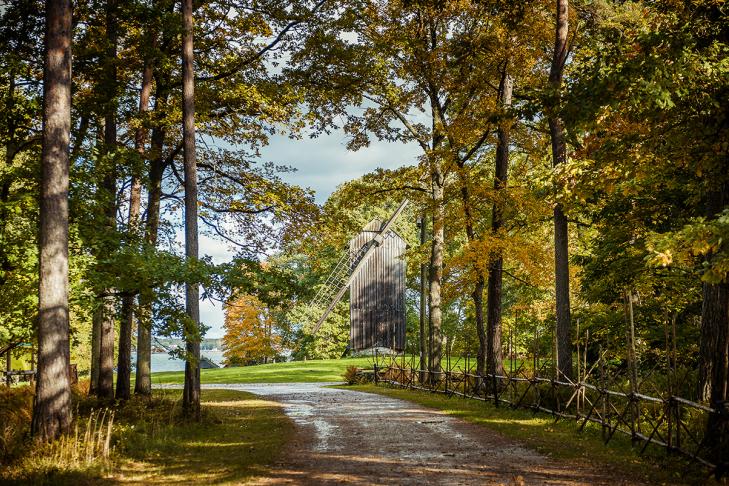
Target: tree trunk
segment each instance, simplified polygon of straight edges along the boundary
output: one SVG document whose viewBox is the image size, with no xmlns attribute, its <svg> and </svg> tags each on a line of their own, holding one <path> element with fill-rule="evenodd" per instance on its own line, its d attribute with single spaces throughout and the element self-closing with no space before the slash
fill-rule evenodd
<svg viewBox="0 0 729 486">
<path fill-rule="evenodd" d="M 134 295 L 125 295 L 122 300 L 122 305 L 120 315 L 119 338 L 117 364 L 117 376 L 115 397 L 119 400 L 128 400 L 131 395 L 131 355 L 132 333 L 134 321 L 135 299 Z"/>
<path fill-rule="evenodd" d="M 623 293 L 624 309 L 624 314 L 626 325 L 626 335 L 627 357 L 629 376 L 630 390 L 634 393 L 638 392 L 637 357 L 635 343 L 635 328 L 633 308 L 633 291 L 625 289 Z"/>
<path fill-rule="evenodd" d="M 485 371 L 487 340 L 484 323 L 483 312 L 483 292 L 485 285 L 485 279 L 482 271 L 479 266 L 477 261 L 472 262 L 473 270 L 476 274 L 476 279 L 471 296 L 474 303 L 476 329 L 479 342 L 476 363 L 477 361 L 477 375 L 483 375 Z M 465 161 L 459 162 L 461 180 L 461 197 L 465 219 L 465 229 L 468 242 L 473 243 L 476 239 L 470 197 L 470 193 L 466 176 L 463 172 L 465 165 Z"/>
<path fill-rule="evenodd" d="M 729 283 L 725 282 L 717 284 L 703 283 L 702 330 L 702 352 L 704 347 L 710 349 L 710 381 L 708 387 L 710 391 L 709 402 L 711 407 L 723 412 L 710 415 L 706 433 L 706 444 L 711 450 L 712 457 L 715 463 L 725 467 L 729 461 L 726 450 L 729 446 L 729 423 L 727 419 L 729 407 Z"/>
<path fill-rule="evenodd" d="M 130 398 L 131 350 L 132 333 L 134 321 L 135 295 L 128 295 L 123 297 L 122 304 L 119 343 L 117 384 L 116 389 L 116 399 L 126 400 Z M 128 231 L 134 234 L 138 231 L 141 200 L 141 178 L 136 166 L 132 172 L 132 178 L 130 192 L 128 222 Z M 151 93 L 153 67 L 151 59 L 147 59 L 144 65 L 139 103 L 139 114 L 143 115 L 148 111 L 149 101 Z M 142 122 L 135 132 L 135 148 L 142 161 L 145 157 L 145 144 L 147 131 Z"/>
<path fill-rule="evenodd" d="M 713 351 L 716 346 L 717 323 L 712 318 L 716 314 L 715 310 L 719 309 L 720 301 L 720 295 L 715 294 L 719 290 L 714 285 L 702 282 L 702 308 L 701 331 L 699 347 L 699 368 L 698 395 L 700 400 L 710 404 L 711 398 L 711 390 L 713 363 Z"/>
<path fill-rule="evenodd" d="M 503 254 L 498 250 L 490 256 L 488 285 L 487 314 L 487 354 L 488 374 L 503 374 L 503 360 L 501 344 L 502 310 Z M 494 186 L 496 201 L 492 208 L 492 221 L 491 230 L 493 236 L 497 236 L 503 225 L 503 193 L 508 181 L 510 130 L 511 123 L 507 118 L 500 122 L 498 130 L 498 141 L 496 150 Z M 502 74 L 499 92 L 500 103 L 505 115 L 511 106 L 513 87 L 513 80 L 505 68 Z"/>
<path fill-rule="evenodd" d="M 163 152 L 166 131 L 163 126 L 159 125 L 152 130 L 150 155 L 149 184 L 147 203 L 147 216 L 145 234 L 146 244 L 153 247 L 157 241 L 160 215 L 161 187 L 164 169 Z M 153 289 L 143 287 L 140 291 L 139 302 L 139 317 L 137 333 L 137 352 L 135 390 L 135 394 L 147 396 L 151 395 L 151 340 Z M 158 82 L 157 95 L 155 101 L 155 111 L 163 111 L 167 100 L 167 92 L 160 93 L 160 83 Z"/>
<path fill-rule="evenodd" d="M 156 89 L 154 111 L 158 122 L 153 126 L 148 157 L 150 161 L 147 200 L 147 216 L 145 226 L 145 243 L 150 247 L 155 247 L 157 242 L 160 216 L 160 205 L 162 193 L 162 181 L 166 164 L 164 154 L 164 147 L 167 131 L 164 122 L 167 115 L 167 104 L 170 93 L 170 85 L 169 72 L 158 69 L 154 71 Z M 151 341 L 152 319 L 152 304 L 154 300 L 154 289 L 150 288 L 140 288 L 137 345 L 137 355 L 135 389 L 135 394 L 149 396 L 151 392 Z M 166 44 L 164 37 L 160 44 Z"/>
<path fill-rule="evenodd" d="M 198 257 L 197 198 L 197 182 L 194 116 L 195 116 L 194 91 L 193 42 L 193 9 L 192 0 L 182 0 L 183 29 L 182 58 L 183 82 L 183 149 L 185 184 L 185 248 L 188 261 L 195 261 Z M 199 285 L 195 283 L 186 283 L 186 310 L 189 317 L 185 332 L 187 357 L 185 368 L 185 380 L 183 398 L 183 412 L 188 417 L 200 421 L 200 347 L 199 324 Z"/>
<path fill-rule="evenodd" d="M 569 283 L 568 231 L 567 219 L 560 204 L 556 204 L 554 210 L 556 319 L 556 353 L 558 377 L 565 377 L 570 379 L 573 377 Z M 550 86 L 557 98 L 556 105 L 547 107 L 552 149 L 553 163 L 555 167 L 567 161 L 566 146 L 563 124 L 557 113 L 559 106 L 559 91 L 561 87 L 564 68 L 568 53 L 568 0 L 556 0 L 557 18 L 555 32 L 555 44 L 549 79 Z"/>
<path fill-rule="evenodd" d="M 114 334 L 115 314 L 115 298 L 110 296 L 103 296 L 101 304 L 101 323 L 99 341 L 99 371 L 97 397 L 104 399 L 114 399 L 113 375 L 114 361 L 114 346 L 115 338 Z"/>
<path fill-rule="evenodd" d="M 106 31 L 108 46 L 106 54 L 107 63 L 106 74 L 108 78 L 105 87 L 109 95 L 106 108 L 104 132 L 104 149 L 107 154 L 113 154 L 117 148 L 116 97 L 117 83 L 117 37 L 116 0 L 107 0 L 106 9 Z M 102 314 L 103 318 L 100 324 L 99 351 L 99 374 L 97 395 L 104 399 L 113 399 L 114 395 L 113 379 L 115 331 L 115 297 L 111 296 L 112 289 L 103 289 L 102 294 Z M 109 165 L 106 169 L 103 181 L 103 196 L 107 198 L 105 202 L 106 230 L 110 233 L 115 230 L 117 209 L 116 200 L 116 180 L 117 174 L 115 156 L 112 156 L 106 161 Z M 105 250 L 111 253 L 112 247 Z"/>
<path fill-rule="evenodd" d="M 91 352 L 89 394 L 94 395 L 98 394 L 99 371 L 100 334 L 102 318 L 102 305 L 97 305 L 92 316 Z"/>
<path fill-rule="evenodd" d="M 431 381 L 438 381 L 440 377 L 441 366 L 442 346 L 442 304 L 441 287 L 443 274 L 444 252 L 444 225 L 445 221 L 444 208 L 444 190 L 445 180 L 440 161 L 434 158 L 431 164 L 431 176 L 433 211 L 433 229 L 430 268 L 429 269 L 429 320 L 432 336 L 432 344 L 430 352 L 430 363 Z"/>
<path fill-rule="evenodd" d="M 426 375 L 424 371 L 427 366 L 427 336 L 426 331 L 427 309 L 427 285 L 426 281 L 427 277 L 427 265 L 423 262 L 420 266 L 420 289 L 419 312 L 419 359 L 420 383 L 424 383 Z M 425 244 L 427 236 L 427 220 L 424 212 L 420 218 L 420 241 L 421 245 Z"/>
<path fill-rule="evenodd" d="M 724 412 L 719 414 L 712 414 L 709 419 L 707 429 L 707 445 L 711 448 L 715 463 L 726 467 L 729 462 L 726 451 L 729 446 L 729 396 L 729 282 L 725 281 L 718 283 L 704 282 L 702 286 L 703 295 L 700 352 L 700 376 L 701 390 L 705 392 L 710 406 Z M 729 184 L 723 182 L 719 189 L 709 192 L 707 200 L 707 217 L 712 220 L 725 208 L 729 198 Z M 707 260 L 711 260 L 712 256 L 708 255 Z"/>
<path fill-rule="evenodd" d="M 635 328 L 633 308 L 633 291 L 627 289 L 623 291 L 624 311 L 626 327 L 627 362 L 628 366 L 630 390 L 631 393 L 638 393 L 638 387 L 637 358 L 635 343 Z M 630 425 L 632 435 L 635 437 L 636 431 L 640 432 L 639 423 L 639 411 L 637 403 L 630 403 L 631 420 Z M 579 365 L 579 353 L 578 355 L 578 367 Z"/>
<path fill-rule="evenodd" d="M 699 385 L 700 398 L 705 401 L 713 403 L 713 383 L 717 372 L 721 375 L 723 371 L 715 369 L 718 365 L 716 351 L 720 352 L 726 344 L 721 342 L 722 326 L 726 326 L 728 321 L 727 312 L 729 294 L 725 288 L 729 283 L 712 284 L 705 282 L 702 285 L 703 300 L 702 309 L 702 320 L 700 342 Z M 717 189 L 711 191 L 707 194 L 706 211 L 707 220 L 713 220 L 724 208 L 729 200 L 729 184 L 725 183 Z M 712 256 L 708 255 L 705 260 L 710 264 Z"/>
<path fill-rule="evenodd" d="M 68 215 L 69 151 L 71 120 L 71 64 L 72 14 L 70 0 L 46 0 L 46 21 L 43 112 L 41 196 L 40 200 L 39 261 L 38 369 L 31 432 L 39 440 L 52 440 L 69 428 L 72 416 L 71 411 L 68 286 Z"/>
</svg>

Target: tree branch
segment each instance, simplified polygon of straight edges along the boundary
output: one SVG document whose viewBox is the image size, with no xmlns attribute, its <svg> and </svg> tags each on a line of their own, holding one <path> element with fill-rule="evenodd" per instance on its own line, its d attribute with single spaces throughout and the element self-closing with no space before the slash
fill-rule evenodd
<svg viewBox="0 0 729 486">
<path fill-rule="evenodd" d="M 202 82 L 222 80 L 235 74 L 247 66 L 251 65 L 281 42 L 287 33 L 292 29 L 306 20 L 305 17 L 288 23 L 278 34 L 275 39 L 265 46 L 252 56 L 240 62 L 234 67 L 216 75 L 205 77 L 199 77 L 195 79 Z M 309 15 L 315 14 L 326 1 L 327 0 L 320 0 L 309 13 Z"/>
<path fill-rule="evenodd" d="M 364 94 L 363 97 L 392 112 L 411 134 L 425 152 L 429 152 L 429 148 L 427 142 L 423 141 L 414 126 L 395 108 L 392 105 L 388 100 L 384 104 L 379 100 L 371 96 Z"/>
<path fill-rule="evenodd" d="M 539 288 L 539 287 L 513 274 L 509 271 L 505 269 L 502 269 L 502 272 L 513 279 L 533 288 Z"/>
<path fill-rule="evenodd" d="M 232 239 L 226 235 L 219 229 L 217 225 L 210 222 L 202 215 L 198 215 L 201 221 L 213 230 L 218 236 L 222 238 L 228 242 L 241 248 L 249 248 L 249 246 L 240 243 Z"/>
<path fill-rule="evenodd" d="M 424 192 L 428 193 L 427 189 L 415 186 L 407 185 L 392 187 L 391 188 L 381 189 L 367 193 L 367 195 L 374 195 L 391 192 L 409 190 Z"/>
</svg>

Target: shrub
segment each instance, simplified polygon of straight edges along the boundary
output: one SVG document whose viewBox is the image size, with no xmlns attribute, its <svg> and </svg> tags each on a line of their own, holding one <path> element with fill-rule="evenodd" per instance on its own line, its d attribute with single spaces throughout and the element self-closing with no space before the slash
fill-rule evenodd
<svg viewBox="0 0 729 486">
<path fill-rule="evenodd" d="M 352 385 L 357 384 L 361 382 L 361 376 L 360 369 L 355 366 L 351 365 L 346 368 L 345 374 L 344 372 L 343 377 L 348 385 Z"/>
</svg>

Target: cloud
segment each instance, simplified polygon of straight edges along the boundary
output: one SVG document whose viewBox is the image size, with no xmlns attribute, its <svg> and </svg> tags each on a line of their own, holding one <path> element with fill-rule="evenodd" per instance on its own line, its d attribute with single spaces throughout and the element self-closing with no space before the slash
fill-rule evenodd
<svg viewBox="0 0 729 486">
<path fill-rule="evenodd" d="M 373 141 L 370 146 L 355 152 L 348 151 L 346 147 L 346 137 L 343 131 L 337 130 L 328 135 L 323 135 L 315 139 L 291 140 L 282 136 L 273 137 L 269 146 L 265 148 L 262 155 L 265 160 L 294 167 L 297 172 L 287 174 L 283 177 L 286 182 L 313 189 L 316 193 L 316 201 L 322 205 L 338 185 L 344 182 L 361 176 L 378 168 L 391 169 L 416 163 L 420 148 L 415 144 L 408 144 Z"/>
<path fill-rule="evenodd" d="M 419 147 L 415 144 L 390 143 L 373 140 L 370 146 L 353 153 L 346 149 L 346 136 L 343 131 L 337 130 L 314 139 L 292 140 L 284 136 L 273 136 L 269 145 L 262 150 L 262 160 L 296 168 L 296 172 L 284 174 L 282 178 L 289 183 L 315 190 L 317 203 L 323 204 L 338 185 L 380 168 L 391 169 L 416 163 L 419 155 Z M 210 328 L 206 337 L 219 338 L 224 335 L 224 312 L 220 303 L 207 301 L 202 301 L 201 306 L 201 321 Z M 228 261 L 233 257 L 229 244 L 202 234 L 200 240 L 200 255 L 211 255 L 216 264 Z"/>
</svg>

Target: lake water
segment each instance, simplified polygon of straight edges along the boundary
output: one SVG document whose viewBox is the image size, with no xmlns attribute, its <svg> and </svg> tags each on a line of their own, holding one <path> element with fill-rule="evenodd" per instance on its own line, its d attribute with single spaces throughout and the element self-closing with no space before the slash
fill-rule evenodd
<svg viewBox="0 0 729 486">
<path fill-rule="evenodd" d="M 184 371 L 185 365 L 185 361 L 175 357 L 171 357 L 168 353 L 153 353 L 151 359 L 151 372 L 176 371 Z M 221 365 L 224 358 L 222 350 L 202 350 L 201 355 L 208 358 L 216 364 Z"/>
</svg>

